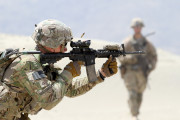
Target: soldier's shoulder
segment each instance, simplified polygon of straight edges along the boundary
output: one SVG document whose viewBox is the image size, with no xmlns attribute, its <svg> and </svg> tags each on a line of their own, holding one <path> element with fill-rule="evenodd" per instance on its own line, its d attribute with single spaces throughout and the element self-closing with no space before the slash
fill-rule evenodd
<svg viewBox="0 0 180 120">
<path fill-rule="evenodd" d="M 21 55 L 12 62 L 7 69 L 4 76 L 4 80 L 3 81 L 9 84 L 13 84 L 11 85 L 20 87 L 19 82 L 19 81 L 23 79 L 27 79 L 27 77 L 26 73 L 39 70 L 40 68 L 41 70 L 41 65 L 33 55 Z"/>
<path fill-rule="evenodd" d="M 16 71 L 27 70 L 35 70 L 40 68 L 41 66 L 40 62 L 38 61 L 34 55 L 23 55 L 19 57 L 13 62 L 16 63 L 15 68 Z"/>
<path fill-rule="evenodd" d="M 148 38 L 144 37 L 145 40 L 148 45 L 153 46 L 154 46 L 150 40 Z"/>
</svg>

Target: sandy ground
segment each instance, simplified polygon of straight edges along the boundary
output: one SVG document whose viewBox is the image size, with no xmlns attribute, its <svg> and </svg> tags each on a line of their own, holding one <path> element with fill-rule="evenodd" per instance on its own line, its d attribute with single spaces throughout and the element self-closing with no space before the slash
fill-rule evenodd
<svg viewBox="0 0 180 120">
<path fill-rule="evenodd" d="M 97 85 L 96 87 L 86 94 L 75 98 L 69 98 L 65 97 L 62 102 L 53 109 L 49 111 L 42 110 L 38 115 L 31 116 L 32 120 L 130 120 L 131 118 L 128 107 L 127 103 L 128 95 L 123 81 L 120 77 L 119 73 L 114 76 L 106 79 L 104 83 Z M 157 67 L 155 71 L 150 75 L 148 87 L 145 92 L 144 97 L 143 103 L 141 109 L 141 115 L 139 116 L 140 120 L 180 120 L 180 71 L 179 73 L 180 65 L 180 56 L 175 55 L 171 53 L 158 49 L 158 59 L 159 59 Z M 34 48 L 34 44 L 30 37 L 22 36 L 16 36 L 12 35 L 0 34 L 0 50 L 7 48 L 26 48 L 26 50 Z M 92 40 L 92 48 L 102 48 L 103 45 L 108 44 L 115 44 L 108 42 L 104 41 Z M 96 59 L 96 68 L 99 69 L 102 64 L 106 59 Z M 63 66 L 70 61 L 65 59 L 58 63 L 61 67 L 65 67 Z M 83 71 L 82 76 L 85 76 L 85 67 L 81 70 Z"/>
</svg>

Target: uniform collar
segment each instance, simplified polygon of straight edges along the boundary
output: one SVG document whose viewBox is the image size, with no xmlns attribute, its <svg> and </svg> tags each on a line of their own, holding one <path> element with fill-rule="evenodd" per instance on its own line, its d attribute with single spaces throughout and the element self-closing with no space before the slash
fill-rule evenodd
<svg viewBox="0 0 180 120">
<path fill-rule="evenodd" d="M 132 39 L 132 41 L 134 44 L 139 43 L 144 43 L 145 37 L 143 35 L 141 38 L 137 39 L 136 40 L 133 34 Z"/>
</svg>

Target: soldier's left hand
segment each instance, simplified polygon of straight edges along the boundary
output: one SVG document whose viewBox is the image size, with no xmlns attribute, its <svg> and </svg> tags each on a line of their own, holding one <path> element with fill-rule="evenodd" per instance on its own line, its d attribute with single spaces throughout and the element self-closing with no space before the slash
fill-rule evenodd
<svg viewBox="0 0 180 120">
<path fill-rule="evenodd" d="M 0 57 L 3 58 L 9 57 L 11 55 L 16 51 L 17 51 L 17 49 L 13 50 L 15 49 L 10 48 L 8 49 L 7 49 L 1 53 Z"/>
<path fill-rule="evenodd" d="M 65 65 L 67 66 L 63 69 L 68 71 L 72 74 L 73 78 L 79 76 L 81 73 L 81 67 L 83 64 L 83 62 L 79 61 L 74 61 L 76 62 L 71 62 L 67 65 Z"/>
<path fill-rule="evenodd" d="M 110 57 L 103 65 L 100 72 L 101 72 L 101 74 L 105 77 L 109 77 L 117 73 L 118 69 L 117 62 L 115 58 L 111 58 L 113 57 L 111 55 Z"/>
</svg>

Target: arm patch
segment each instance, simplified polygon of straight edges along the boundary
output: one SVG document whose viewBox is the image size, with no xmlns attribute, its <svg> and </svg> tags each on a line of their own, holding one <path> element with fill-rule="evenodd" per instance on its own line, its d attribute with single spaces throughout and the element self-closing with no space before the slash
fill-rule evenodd
<svg viewBox="0 0 180 120">
<path fill-rule="evenodd" d="M 32 73 L 32 75 L 35 81 L 36 80 L 40 80 L 38 79 L 46 78 L 46 76 L 42 70 L 38 71 L 36 71 Z"/>
</svg>

